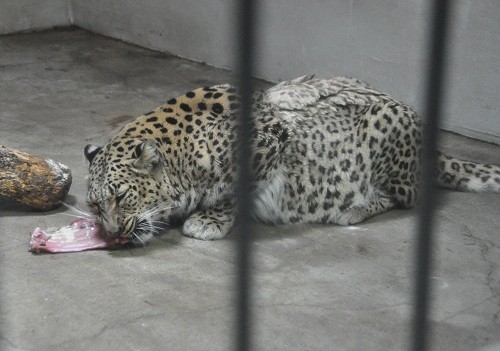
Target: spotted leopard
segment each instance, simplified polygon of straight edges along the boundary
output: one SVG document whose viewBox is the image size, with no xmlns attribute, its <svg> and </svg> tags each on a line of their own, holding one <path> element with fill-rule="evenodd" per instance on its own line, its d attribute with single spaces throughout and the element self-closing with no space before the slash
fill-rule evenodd
<svg viewBox="0 0 500 351">
<path fill-rule="evenodd" d="M 255 93 L 253 103 L 253 126 L 251 133 L 253 156 L 251 160 L 252 178 L 253 215 L 258 221 L 274 224 L 310 223 L 314 222 L 350 225 L 397 207 L 410 208 L 418 201 L 421 131 L 421 122 L 413 108 L 402 103 L 358 80 L 349 78 L 321 79 L 306 76 L 280 83 L 266 91 Z M 193 90 L 139 117 L 125 126 L 103 147 L 86 145 L 85 154 L 90 163 L 90 172 L 87 205 L 104 226 L 108 235 L 128 237 L 137 242 L 147 242 L 157 230 L 156 221 L 176 216 L 183 218 L 183 234 L 200 239 L 216 239 L 224 237 L 232 228 L 235 214 L 235 186 L 238 163 L 233 152 L 238 146 L 237 127 L 238 96 L 235 89 L 227 84 Z M 439 154 L 438 186 L 467 191 L 500 191 L 500 167 L 466 161 Z"/>
</svg>

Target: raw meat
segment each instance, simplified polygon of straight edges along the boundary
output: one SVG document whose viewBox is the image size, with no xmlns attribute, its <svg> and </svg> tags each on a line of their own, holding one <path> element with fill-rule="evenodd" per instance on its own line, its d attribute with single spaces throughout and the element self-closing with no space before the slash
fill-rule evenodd
<svg viewBox="0 0 500 351">
<path fill-rule="evenodd" d="M 29 251 L 38 253 L 43 252 L 57 253 L 66 252 L 75 252 L 87 250 L 109 248 L 109 249 L 118 248 L 129 242 L 127 238 L 107 238 L 103 236 L 104 230 L 100 224 L 89 218 L 78 218 L 66 226 L 59 228 L 51 228 L 44 230 L 37 228 L 32 233 L 29 247 Z"/>
</svg>

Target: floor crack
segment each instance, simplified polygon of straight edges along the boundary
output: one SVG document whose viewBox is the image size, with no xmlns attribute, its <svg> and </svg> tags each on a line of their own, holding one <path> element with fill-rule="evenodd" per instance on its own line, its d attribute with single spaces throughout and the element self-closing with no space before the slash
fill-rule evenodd
<svg viewBox="0 0 500 351">
<path fill-rule="evenodd" d="M 494 295 L 475 303 L 477 304 L 472 305 L 453 313 L 450 315 L 438 321 L 440 322 L 444 322 L 453 318 L 459 315 L 476 307 L 484 303 L 485 302 L 489 301 L 498 297 L 498 295 Z M 498 320 L 498 315 L 500 312 L 498 312 L 493 316 L 494 321 L 496 316 Z M 497 324 L 495 321 L 494 322 Z"/>
<path fill-rule="evenodd" d="M 103 335 L 106 331 L 122 327 L 135 322 L 141 319 L 147 318 L 151 318 L 160 317 L 168 313 L 169 312 L 160 313 L 148 315 L 142 315 L 126 320 L 122 322 L 116 323 L 111 322 L 106 324 L 102 327 L 96 332 L 89 335 L 83 336 L 77 340 L 73 339 L 61 342 L 56 345 L 58 348 L 62 347 L 65 345 L 70 344 L 74 345 L 77 342 L 81 342 L 86 340 L 98 338 Z"/>
<path fill-rule="evenodd" d="M 23 349 L 14 344 L 14 343 L 5 337 L 4 336 L 0 336 L 0 340 L 3 340 L 4 341 L 12 347 L 13 347 L 13 350 L 23 350 Z"/>
<path fill-rule="evenodd" d="M 474 240 L 478 245 L 480 249 L 482 259 L 489 264 L 489 268 L 486 277 L 486 284 L 490 290 L 493 296 L 497 295 L 493 288 L 492 284 L 493 280 L 492 276 L 495 268 L 495 263 L 489 260 L 487 256 L 491 248 L 496 246 L 491 241 L 484 239 L 479 238 L 473 235 L 472 231 L 470 229 L 467 225 L 464 225 L 464 231 L 463 235 Z"/>
<path fill-rule="evenodd" d="M 480 250 L 481 256 L 483 260 L 489 264 L 488 270 L 486 274 L 486 284 L 492 295 L 492 299 L 498 297 L 499 295 L 495 290 L 492 284 L 493 282 L 493 275 L 495 268 L 496 264 L 487 257 L 489 253 L 490 249 L 496 247 L 492 241 L 486 239 L 482 239 L 475 236 L 467 225 L 464 225 L 464 231 L 463 235 L 474 240 L 477 244 Z M 499 317 L 500 315 L 500 310 L 499 308 L 493 316 L 493 324 L 500 325 Z"/>
</svg>

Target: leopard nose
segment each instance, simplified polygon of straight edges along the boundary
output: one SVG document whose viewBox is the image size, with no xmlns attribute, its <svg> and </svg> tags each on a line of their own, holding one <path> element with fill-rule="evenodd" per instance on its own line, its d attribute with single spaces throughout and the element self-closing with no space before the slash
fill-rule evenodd
<svg viewBox="0 0 500 351">
<path fill-rule="evenodd" d="M 104 223 L 104 228 L 107 236 L 111 237 L 115 237 L 119 235 L 122 231 L 119 227 L 115 225 L 111 225 L 108 223 Z"/>
<path fill-rule="evenodd" d="M 104 235 L 109 238 L 114 238 L 120 236 L 120 234 L 123 232 L 120 230 L 113 231 L 107 230 L 105 227 L 105 231 Z"/>
</svg>

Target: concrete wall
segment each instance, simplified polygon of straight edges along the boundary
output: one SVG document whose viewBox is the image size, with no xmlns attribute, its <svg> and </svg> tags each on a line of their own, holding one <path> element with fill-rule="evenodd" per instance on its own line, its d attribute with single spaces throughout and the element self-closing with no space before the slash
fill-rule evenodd
<svg viewBox="0 0 500 351">
<path fill-rule="evenodd" d="M 262 0 L 259 22 L 259 55 L 258 76 L 267 80 L 276 81 L 314 72 L 320 76 L 351 75 L 367 81 L 376 87 L 421 109 L 420 99 L 423 77 L 424 52 L 428 27 L 426 0 Z M 132 0 L 71 0 L 76 24 L 94 31 L 152 48 L 171 52 L 180 56 L 206 62 L 217 67 L 234 68 L 234 37 L 230 34 L 235 24 L 235 6 L 233 0 L 144 0 L 140 2 Z M 449 92 L 446 109 L 445 129 L 500 144 L 500 118 L 498 114 L 500 102 L 500 2 L 496 0 L 457 0 L 453 17 L 453 38 L 451 50 Z"/>
<path fill-rule="evenodd" d="M 291 78 L 303 74 L 315 73 L 319 76 L 349 75 L 362 79 L 421 110 L 420 96 L 423 82 L 424 53 L 428 23 L 426 0 L 260 0 L 259 39 L 257 50 L 260 56 L 257 76 L 272 81 Z M 39 0 L 62 10 L 65 1 L 69 4 L 73 23 L 89 30 L 147 47 L 176 54 L 183 57 L 206 62 L 217 67 L 234 68 L 234 51 L 235 0 L 230 0 L 52 0 Z M 466 135 L 500 144 L 500 35 L 500 0 L 456 0 L 453 19 L 448 98 L 446 108 L 445 128 Z M 0 9 L 9 8 L 10 17 L 0 13 L 0 17 L 32 18 L 17 13 L 29 13 L 27 4 L 33 4 L 36 0 L 20 0 L 8 2 L 0 0 Z M 31 17 L 36 18 L 43 17 L 37 12 L 42 6 L 37 6 Z M 43 10 L 54 17 L 57 12 Z"/>
<path fill-rule="evenodd" d="M 0 0 L 0 34 L 29 30 L 48 28 L 56 26 L 60 26 L 71 25 L 69 9 L 70 4 L 69 0 Z"/>
<path fill-rule="evenodd" d="M 233 22 L 236 0 L 144 0 L 140 1 L 132 0 L 71 0 L 75 24 L 81 27 L 116 38 L 158 50 L 167 51 L 183 57 L 206 62 L 214 66 L 227 68 L 232 66 L 232 44 L 234 40 L 230 30 L 233 26 Z"/>
<path fill-rule="evenodd" d="M 455 12 L 452 41 L 454 45 L 450 74 L 450 94 L 446 127 L 455 132 L 500 144 L 500 0 L 488 0 L 474 1 L 460 0 Z"/>
</svg>

